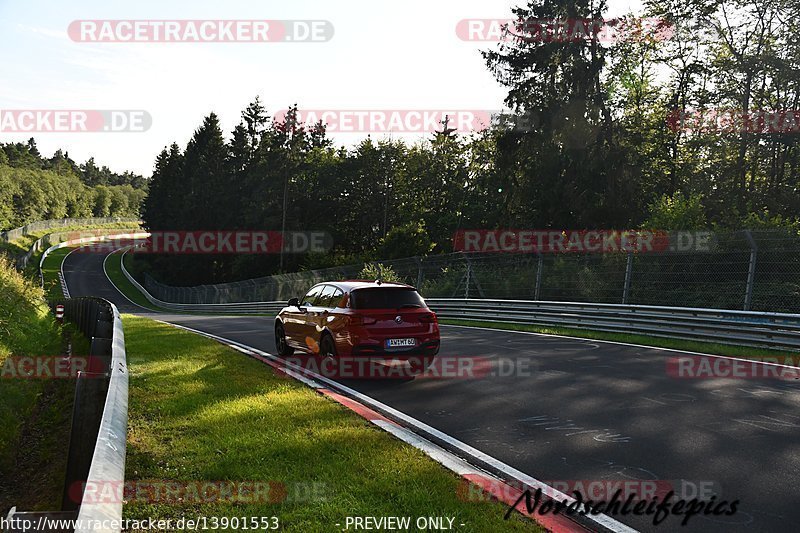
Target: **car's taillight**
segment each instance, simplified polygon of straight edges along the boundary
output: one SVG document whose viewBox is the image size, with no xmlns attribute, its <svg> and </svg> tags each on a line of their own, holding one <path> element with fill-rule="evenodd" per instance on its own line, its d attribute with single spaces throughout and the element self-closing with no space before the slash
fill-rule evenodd
<svg viewBox="0 0 800 533">
<path fill-rule="evenodd" d="M 428 324 L 433 323 L 437 323 L 437 318 L 435 314 L 433 313 L 429 313 L 431 314 L 425 314 L 420 316 L 419 318 L 420 322 Z"/>
<path fill-rule="evenodd" d="M 377 324 L 377 319 L 368 316 L 358 315 L 350 315 L 350 324 L 359 326 Z"/>
</svg>

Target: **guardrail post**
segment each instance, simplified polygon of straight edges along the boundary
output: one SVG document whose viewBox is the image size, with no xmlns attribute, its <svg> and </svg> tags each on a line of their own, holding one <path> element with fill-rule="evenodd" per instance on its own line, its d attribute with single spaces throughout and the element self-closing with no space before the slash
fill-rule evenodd
<svg viewBox="0 0 800 533">
<path fill-rule="evenodd" d="M 467 269 L 465 277 L 465 293 L 464 298 L 469 300 L 469 289 L 471 281 L 472 269 L 472 264 L 469 256 L 465 254 L 465 258 L 467 263 Z"/>
<path fill-rule="evenodd" d="M 753 238 L 750 230 L 745 230 L 744 233 L 747 239 L 751 249 L 749 262 L 744 304 L 744 310 L 747 311 L 751 310 L 752 300 L 753 295 L 757 256 L 758 248 L 757 244 Z"/>
<path fill-rule="evenodd" d="M 622 304 L 627 304 L 628 302 L 631 281 L 633 262 L 633 255 L 630 251 L 627 256 L 626 268 L 622 300 Z"/>
<path fill-rule="evenodd" d="M 538 258 L 536 278 L 534 296 L 534 300 L 540 300 L 540 295 L 542 278 L 543 262 L 543 255 L 539 252 Z"/>
<path fill-rule="evenodd" d="M 67 467 L 62 502 L 62 511 L 76 511 L 80 506 L 84 490 L 83 484 L 86 482 L 93 456 L 92 452 L 96 444 L 103 414 L 103 407 L 108 389 L 108 374 L 78 372 L 74 401 L 71 432 L 69 441 Z"/>
</svg>

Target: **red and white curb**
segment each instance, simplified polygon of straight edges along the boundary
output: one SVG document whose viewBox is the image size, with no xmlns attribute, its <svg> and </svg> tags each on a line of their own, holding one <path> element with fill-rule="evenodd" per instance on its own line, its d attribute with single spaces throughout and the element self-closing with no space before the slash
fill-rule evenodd
<svg viewBox="0 0 800 533">
<path fill-rule="evenodd" d="M 157 320 L 158 322 L 213 339 L 241 353 L 260 361 L 281 373 L 294 378 L 347 408 L 399 439 L 415 447 L 443 466 L 502 502 L 510 506 L 515 504 L 523 493 L 519 487 L 523 486 L 541 490 L 545 497 L 570 503 L 575 502 L 573 498 L 534 478 L 482 452 L 411 417 L 357 391 L 306 369 L 294 365 L 271 354 L 232 340 L 185 326 Z M 558 533 L 584 532 L 593 530 L 571 520 L 564 515 L 532 515 L 527 512 L 524 501 L 516 505 L 515 509 L 528 518 L 532 518 L 547 530 Z M 506 479 L 513 480 L 513 484 L 471 464 L 460 457 L 412 431 L 409 427 L 434 435 L 449 446 L 480 462 L 491 465 L 495 470 L 502 472 Z M 592 522 L 598 530 L 611 531 L 615 533 L 635 533 L 635 530 L 606 515 L 591 515 L 587 514 L 585 518 Z M 377 411 L 389 414 L 390 418 Z"/>
</svg>

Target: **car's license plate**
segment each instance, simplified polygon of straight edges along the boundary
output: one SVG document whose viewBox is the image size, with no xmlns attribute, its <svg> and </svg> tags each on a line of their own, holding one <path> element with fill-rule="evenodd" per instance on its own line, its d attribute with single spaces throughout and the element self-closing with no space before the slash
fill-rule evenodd
<svg viewBox="0 0 800 533">
<path fill-rule="evenodd" d="M 386 348 L 391 348 L 412 347 L 416 346 L 416 340 L 412 338 L 404 338 L 402 339 L 390 339 L 386 340 Z"/>
</svg>

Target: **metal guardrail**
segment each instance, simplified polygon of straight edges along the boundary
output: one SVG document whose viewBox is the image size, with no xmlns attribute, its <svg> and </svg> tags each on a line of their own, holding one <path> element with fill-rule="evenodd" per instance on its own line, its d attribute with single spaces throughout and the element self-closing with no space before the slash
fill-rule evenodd
<svg viewBox="0 0 800 533">
<path fill-rule="evenodd" d="M 84 490 L 86 486 L 105 487 L 110 485 L 119 492 L 124 484 L 128 402 L 128 377 L 123 328 L 118 310 L 111 302 L 97 298 L 75 298 L 55 302 L 51 305 L 63 304 L 65 308 L 65 319 L 76 324 L 78 328 L 90 341 L 89 355 L 94 363 L 100 362 L 102 367 L 79 373 L 77 378 L 67 465 L 61 511 L 51 512 L 18 512 L 13 507 L 8 515 L 8 520 L 16 519 L 18 525 L 25 520 L 38 524 L 50 519 L 77 519 L 77 523 L 86 525 L 75 532 L 92 531 L 91 524 L 116 524 L 120 527 L 106 527 L 102 530 L 114 533 L 120 532 L 122 516 L 122 497 L 105 498 L 99 503 L 94 492 Z"/>
<path fill-rule="evenodd" d="M 427 302 L 440 318 L 587 329 L 617 333 L 635 334 L 756 347 L 795 350 L 800 350 L 800 314 L 786 314 L 713 309 L 589 303 L 467 299 L 428 299 Z"/>
<path fill-rule="evenodd" d="M 139 219 L 131 217 L 97 217 L 93 218 L 74 218 L 56 219 L 33 222 L 25 226 L 0 232 L 0 242 L 7 242 L 15 240 L 30 233 L 45 230 L 61 228 L 72 226 L 79 226 L 125 222 L 139 222 Z"/>
<path fill-rule="evenodd" d="M 64 241 L 50 247 L 43 252 L 40 258 L 38 269 L 40 279 L 40 283 L 43 288 L 44 280 L 42 269 L 44 262 L 50 253 L 58 249 L 81 244 L 101 242 L 113 237 L 113 238 L 134 239 L 148 237 L 149 233 L 142 232 L 134 233 L 114 233 L 113 230 L 108 230 L 112 233 L 102 235 Z M 62 279 L 62 287 L 67 288 Z M 64 294 L 68 297 L 68 294 L 65 290 Z"/>
<path fill-rule="evenodd" d="M 800 314 L 789 314 L 711 309 L 633 305 L 489 299 L 461 299 L 431 298 L 425 300 L 440 318 L 490 322 L 562 327 L 720 343 L 745 346 L 790 350 L 800 350 Z M 161 308 L 181 312 L 251 314 L 267 314 L 276 313 L 287 304 L 281 301 L 220 304 L 179 304 L 158 300 L 148 293 L 126 270 L 123 261 L 122 272 L 150 302 Z"/>
<path fill-rule="evenodd" d="M 127 270 L 124 264 L 124 256 L 128 250 L 126 250 L 120 260 L 120 264 L 123 275 L 127 278 L 130 283 L 134 285 L 151 304 L 163 310 L 182 312 L 220 314 L 224 313 L 239 314 L 277 314 L 286 304 L 286 302 L 249 302 L 222 304 L 185 304 L 162 301 L 152 296 Z"/>
<path fill-rule="evenodd" d="M 74 231 L 50 233 L 36 240 L 26 252 L 15 257 L 15 265 L 18 270 L 24 270 L 27 266 L 34 254 L 51 245 L 62 242 L 76 240 L 76 236 L 83 238 L 94 236 L 111 236 L 117 234 L 129 233 L 135 228 L 121 229 L 100 229 L 78 230 Z"/>
</svg>

